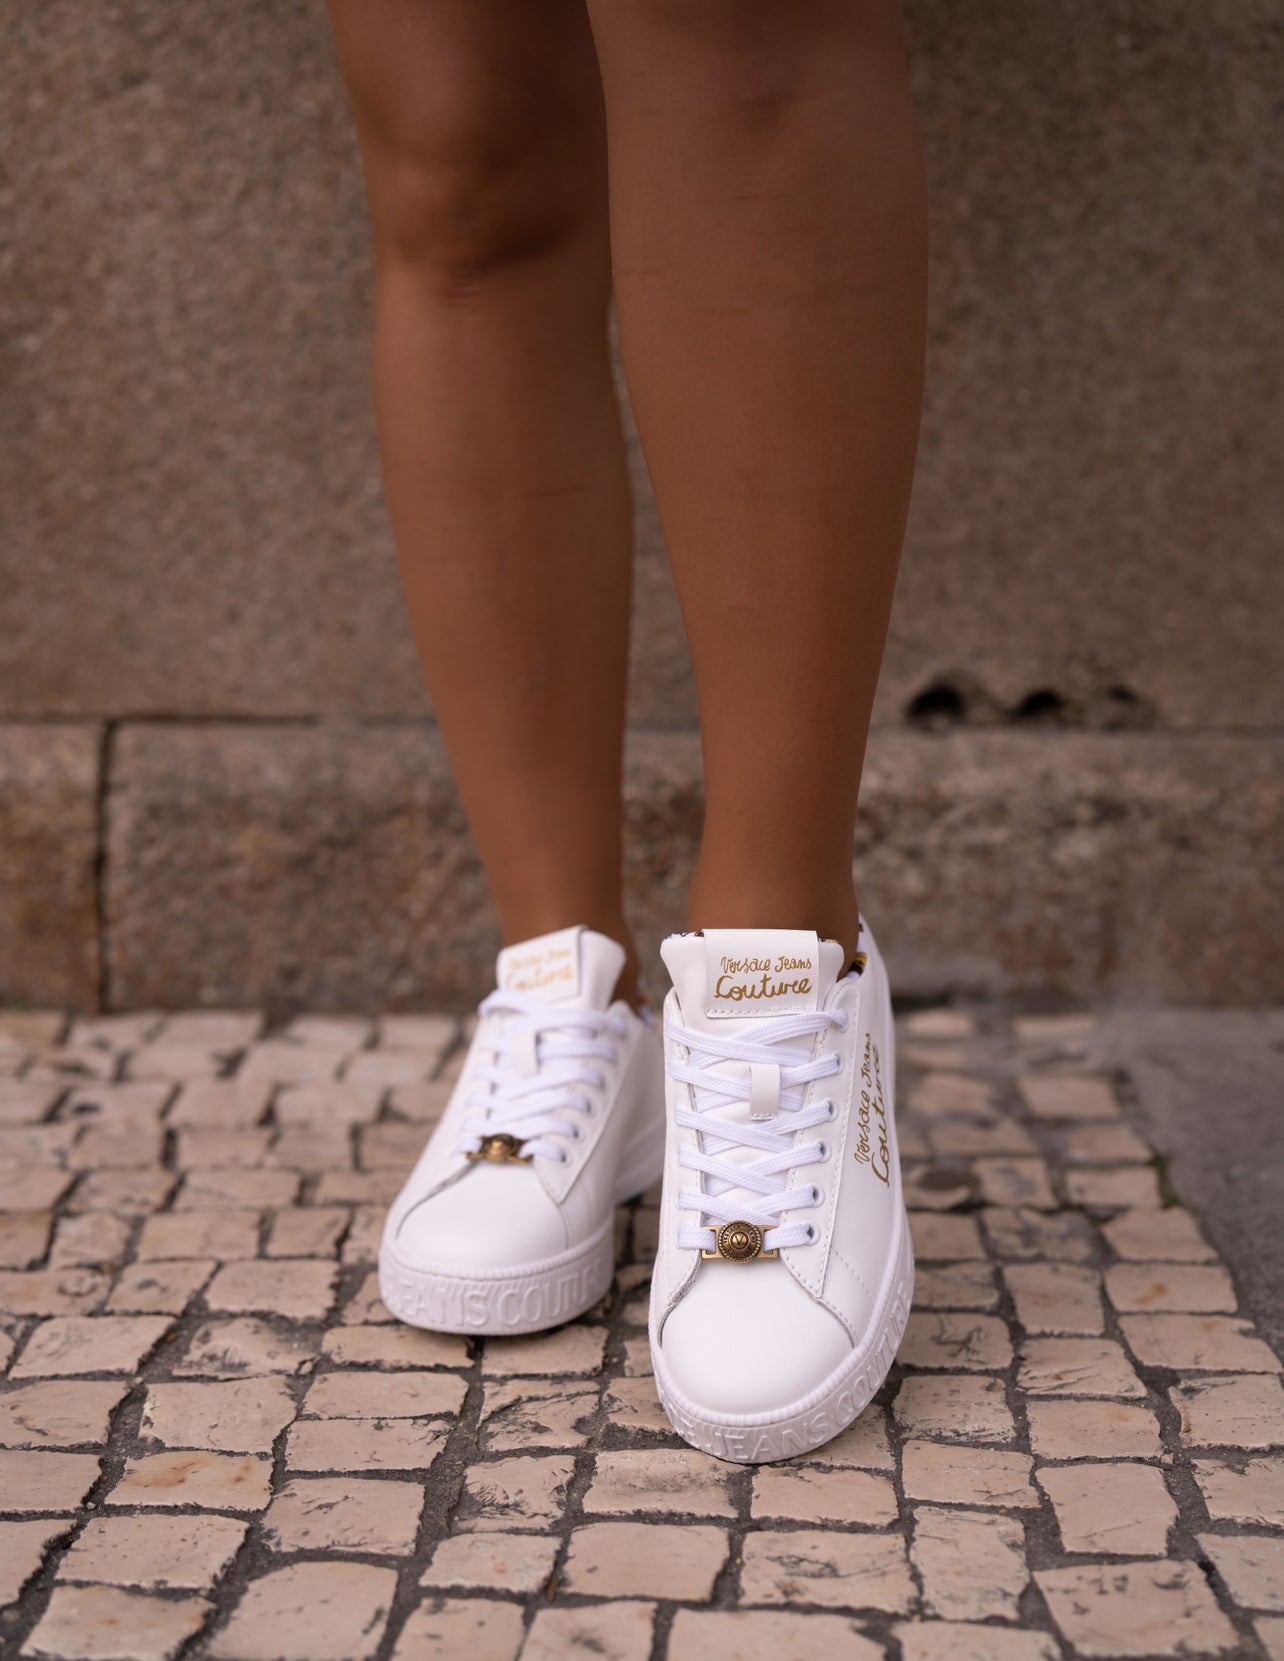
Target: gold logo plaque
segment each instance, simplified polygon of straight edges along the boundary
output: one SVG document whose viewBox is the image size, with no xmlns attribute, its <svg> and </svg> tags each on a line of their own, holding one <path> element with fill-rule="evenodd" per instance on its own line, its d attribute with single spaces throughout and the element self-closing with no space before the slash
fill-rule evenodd
<svg viewBox="0 0 1284 1661">
<path fill-rule="evenodd" d="M 709 1260 L 720 1258 L 727 1261 L 739 1263 L 778 1258 L 778 1250 L 764 1250 L 764 1231 L 755 1224 L 744 1221 L 734 1221 L 723 1225 L 715 1230 L 715 1250 L 702 1250 L 702 1258 Z"/>
<path fill-rule="evenodd" d="M 521 1154 L 522 1141 L 508 1133 L 498 1133 L 483 1138 L 477 1151 L 466 1154 L 466 1160 L 470 1162 L 517 1163 L 530 1164 L 533 1156 Z"/>
</svg>

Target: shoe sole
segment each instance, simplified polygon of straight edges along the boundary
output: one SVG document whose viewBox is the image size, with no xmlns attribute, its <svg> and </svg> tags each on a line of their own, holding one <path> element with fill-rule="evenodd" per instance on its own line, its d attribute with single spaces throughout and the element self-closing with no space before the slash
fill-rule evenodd
<svg viewBox="0 0 1284 1661">
<path fill-rule="evenodd" d="M 390 1312 L 407 1324 L 444 1333 L 481 1336 L 516 1336 L 550 1329 L 585 1313 L 607 1293 L 615 1276 L 614 1206 L 637 1196 L 659 1180 L 663 1170 L 663 1120 L 654 1131 L 626 1152 L 611 1211 L 591 1239 L 555 1257 L 532 1264 L 476 1271 L 466 1275 L 407 1262 L 385 1237 L 379 1254 L 380 1295 Z"/>
<path fill-rule="evenodd" d="M 863 1343 L 829 1378 L 799 1402 L 766 1415 L 713 1415 L 687 1400 L 668 1378 L 653 1326 L 651 1343 L 657 1393 L 674 1428 L 692 1446 L 723 1460 L 743 1464 L 771 1463 L 811 1452 L 833 1439 L 854 1422 L 883 1384 L 901 1342 L 910 1311 L 914 1278 L 914 1259 L 907 1218 L 902 1207 L 899 1246 L 887 1269 L 875 1316 Z"/>
</svg>

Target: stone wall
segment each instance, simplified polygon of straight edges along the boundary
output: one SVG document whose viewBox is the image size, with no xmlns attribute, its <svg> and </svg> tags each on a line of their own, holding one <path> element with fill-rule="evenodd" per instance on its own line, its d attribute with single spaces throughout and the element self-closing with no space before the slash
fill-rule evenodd
<svg viewBox="0 0 1284 1661">
<path fill-rule="evenodd" d="M 321 7 L 311 0 L 173 7 L 160 0 L 0 0 L 0 274 L 0 999 L 109 1005 L 262 1001 L 278 1007 L 468 1002 L 483 984 L 494 937 L 479 877 L 434 735 L 402 612 L 378 482 L 366 368 L 370 289 L 360 182 Z M 859 849 L 864 892 L 906 994 L 1002 988 L 1059 995 L 1253 1002 L 1280 998 L 1284 562 L 1280 558 L 1281 255 L 1284 151 L 1278 96 L 1284 5 L 1275 0 L 1112 0 L 1073 9 L 1042 0 L 912 1 L 907 29 L 931 181 L 933 263 L 928 397 L 916 490 L 871 755 Z M 676 924 L 700 821 L 690 668 L 637 445 L 638 553 L 630 776 L 630 889 L 647 939 Z"/>
</svg>

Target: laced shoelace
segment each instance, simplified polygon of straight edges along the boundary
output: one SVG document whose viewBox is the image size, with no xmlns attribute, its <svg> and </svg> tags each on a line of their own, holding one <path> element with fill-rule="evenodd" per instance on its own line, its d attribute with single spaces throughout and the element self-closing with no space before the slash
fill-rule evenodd
<svg viewBox="0 0 1284 1661">
<path fill-rule="evenodd" d="M 479 1016 L 508 1015 L 498 1035 L 493 1056 L 474 1066 L 472 1087 L 464 1100 L 465 1114 L 456 1153 L 477 1153 L 484 1138 L 505 1133 L 523 1143 L 522 1155 L 541 1155 L 563 1165 L 571 1156 L 563 1142 L 580 1139 L 580 1120 L 594 1110 L 586 1089 L 606 1087 L 607 1077 L 595 1061 L 616 1062 L 620 1053 L 614 1040 L 627 1039 L 628 1027 L 625 1017 L 595 1010 L 551 1005 L 537 996 L 516 991 L 495 991 L 480 1003 Z"/>
<path fill-rule="evenodd" d="M 756 1037 L 734 1037 L 690 1029 L 675 1021 L 666 1026 L 666 1037 L 687 1049 L 687 1061 L 667 1060 L 669 1075 L 692 1086 L 693 1109 L 677 1108 L 675 1124 L 701 1133 L 703 1149 L 682 1148 L 679 1163 L 700 1175 L 700 1187 L 680 1190 L 679 1209 L 699 1213 L 702 1226 L 682 1225 L 676 1238 L 680 1247 L 713 1250 L 716 1228 L 737 1221 L 753 1223 L 764 1231 L 764 1250 L 809 1244 L 817 1237 L 812 1223 L 780 1222 L 784 1213 L 821 1204 L 822 1194 L 816 1186 L 789 1186 L 792 1169 L 825 1160 L 828 1151 L 823 1139 L 799 1142 L 797 1133 L 834 1120 L 835 1102 L 826 1098 L 802 1107 L 806 1084 L 839 1073 L 842 1059 L 836 1052 L 810 1057 L 816 1035 L 832 1027 L 844 1030 L 849 1019 L 845 1011 L 819 1011 L 763 1021 Z M 751 1104 L 748 1122 L 729 1122 L 711 1117 L 715 1110 L 738 1101 Z M 769 1117 L 754 1118 L 755 1096 L 763 1089 L 776 1108 Z M 759 1150 L 761 1157 L 740 1164 L 724 1156 L 735 1147 Z M 716 1064 L 730 1061 L 746 1064 L 744 1073 L 738 1076 L 709 1070 Z M 722 1197 L 734 1189 L 740 1191 L 732 1202 Z"/>
</svg>

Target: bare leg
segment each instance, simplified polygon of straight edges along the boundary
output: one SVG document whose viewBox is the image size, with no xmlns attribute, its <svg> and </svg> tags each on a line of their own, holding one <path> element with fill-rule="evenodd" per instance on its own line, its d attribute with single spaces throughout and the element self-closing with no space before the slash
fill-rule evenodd
<svg viewBox="0 0 1284 1661">
<path fill-rule="evenodd" d="M 923 173 L 896 0 L 589 0 L 607 107 L 616 297 L 627 374 L 691 643 L 700 705 L 708 802 L 704 841 L 690 901 L 693 926 L 810 927 L 853 948 L 858 928 L 851 855 L 858 787 L 908 505 L 922 396 L 927 246 Z"/>
<path fill-rule="evenodd" d="M 583 922 L 630 945 L 622 914 L 620 785 L 630 576 L 628 487 L 604 333 L 610 289 L 603 110 L 592 39 L 581 0 L 330 0 L 330 12 L 361 145 L 373 226 L 377 274 L 376 390 L 386 487 L 411 619 L 437 716 L 508 940 Z"/>
</svg>

